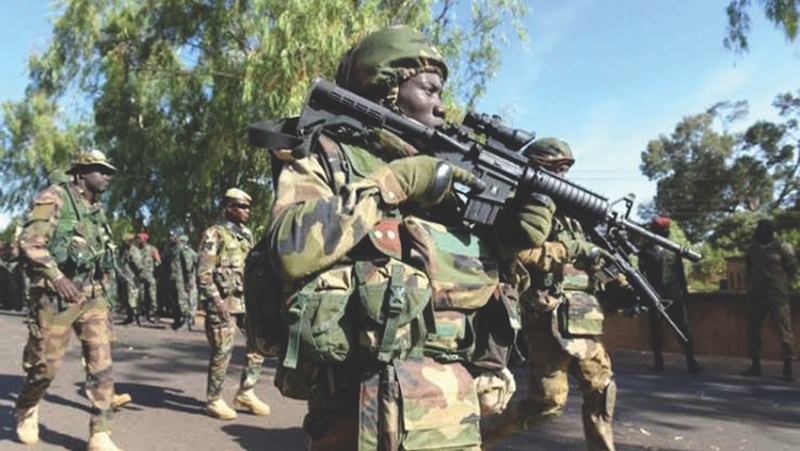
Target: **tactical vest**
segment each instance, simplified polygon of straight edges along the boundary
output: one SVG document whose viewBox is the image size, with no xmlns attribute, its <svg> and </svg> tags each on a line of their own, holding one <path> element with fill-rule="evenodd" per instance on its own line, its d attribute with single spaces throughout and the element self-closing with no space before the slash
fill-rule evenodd
<svg viewBox="0 0 800 451">
<path fill-rule="evenodd" d="M 441 362 L 474 361 L 483 358 L 491 340 L 512 344 L 520 325 L 516 291 L 500 282 L 499 269 L 486 242 L 466 228 L 451 227 L 394 211 L 373 228 L 369 236 L 369 251 L 321 272 L 292 287 L 284 287 L 284 300 L 279 303 L 286 338 L 275 383 L 284 396 L 307 400 L 321 364 L 346 361 L 368 365 L 384 363 L 397 359 L 429 357 Z M 364 149 L 346 144 L 338 145 L 324 137 L 319 142 L 322 163 L 337 193 L 345 184 L 363 179 L 387 163 Z M 250 256 L 262 255 L 266 247 L 261 242 Z M 479 310 L 487 312 L 478 320 L 476 315 Z"/>
<path fill-rule="evenodd" d="M 62 187 L 62 203 L 63 207 L 48 245 L 48 251 L 62 272 L 78 286 L 82 285 L 88 279 L 101 279 L 104 273 L 110 273 L 114 267 L 114 247 L 111 241 L 111 232 L 107 222 L 104 210 L 100 207 L 91 212 L 81 199 L 75 199 L 68 185 Z"/>
<path fill-rule="evenodd" d="M 219 290 L 222 298 L 227 303 L 228 313 L 245 313 L 245 305 L 243 301 L 245 261 L 246 257 L 252 246 L 251 238 L 243 232 L 233 230 L 231 225 L 226 222 L 221 222 L 217 227 L 222 237 L 222 245 L 218 251 L 218 264 L 214 270 L 213 279 Z M 174 255 L 173 258 L 180 259 L 180 255 Z"/>
<path fill-rule="evenodd" d="M 553 334 L 567 352 L 580 358 L 589 358 L 596 352 L 595 337 L 602 335 L 603 331 L 604 313 L 595 293 L 597 288 L 590 272 L 593 268 L 588 267 L 591 263 L 587 262 L 571 261 L 564 265 L 561 274 L 549 273 L 539 276 L 541 285 L 561 298 L 561 304 L 552 311 L 553 319 L 552 323 Z M 554 219 L 550 241 L 586 240 L 585 235 L 579 222 L 572 218 L 561 216 Z"/>
</svg>

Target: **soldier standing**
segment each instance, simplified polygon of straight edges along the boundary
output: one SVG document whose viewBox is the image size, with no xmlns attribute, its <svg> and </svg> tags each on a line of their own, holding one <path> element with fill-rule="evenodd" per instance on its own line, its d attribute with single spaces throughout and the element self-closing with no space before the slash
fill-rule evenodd
<svg viewBox="0 0 800 451">
<path fill-rule="evenodd" d="M 687 370 L 690 374 L 700 373 L 702 369 L 695 359 L 692 334 L 689 325 L 686 301 L 688 294 L 688 288 L 684 270 L 682 258 L 671 251 L 665 249 L 653 242 L 647 242 L 639 254 L 639 267 L 641 272 L 645 276 L 662 299 L 666 299 L 672 301 L 666 312 L 686 337 L 686 342 L 681 341 L 686 358 Z M 650 370 L 657 372 L 664 371 L 662 320 L 661 314 L 653 308 L 648 311 L 651 339 L 650 343 L 653 353 L 654 363 Z M 669 239 L 670 222 L 669 218 L 656 216 L 651 221 L 649 227 L 652 232 Z"/>
<path fill-rule="evenodd" d="M 210 415 L 223 420 L 236 419 L 236 413 L 221 397 L 222 390 L 233 349 L 235 330 L 243 331 L 245 326 L 245 307 L 243 299 L 243 283 L 245 258 L 254 244 L 252 233 L 245 225 L 249 218 L 251 197 L 241 189 L 231 188 L 225 192 L 224 201 L 225 220 L 205 230 L 200 243 L 198 268 L 199 292 L 205 303 L 205 329 L 210 348 L 207 389 L 207 410 Z M 234 399 L 234 405 L 257 415 L 269 415 L 270 407 L 255 395 L 254 390 L 264 358 L 251 349 L 250 341 L 239 389 Z"/>
<path fill-rule="evenodd" d="M 135 236 L 132 234 L 125 234 L 122 238 L 123 243 L 122 250 L 119 259 L 119 269 L 118 274 L 121 280 L 119 281 L 122 304 L 126 310 L 126 319 L 120 324 L 127 325 L 135 322 L 140 326 L 140 314 L 138 304 L 138 284 L 137 280 L 142 272 L 142 267 L 139 248 L 135 245 Z"/>
<path fill-rule="evenodd" d="M 142 310 L 148 323 L 154 323 L 158 321 L 159 315 L 159 306 L 157 300 L 157 285 L 155 276 L 155 272 L 160 264 L 160 256 L 156 247 L 148 243 L 149 236 L 146 232 L 138 233 L 141 268 L 141 273 L 138 280 L 139 284 L 138 288 L 139 294 L 138 304 Z"/>
<path fill-rule="evenodd" d="M 176 300 L 174 321 L 172 327 L 175 331 L 190 327 L 191 319 L 192 308 L 190 298 L 191 292 L 195 287 L 195 277 L 196 271 L 193 253 L 188 245 L 188 237 L 185 235 L 176 236 L 171 251 L 170 268 L 170 280 L 173 297 Z"/>
<path fill-rule="evenodd" d="M 745 261 L 745 273 L 748 296 L 748 308 L 747 331 L 748 354 L 751 359 L 751 366 L 741 374 L 748 376 L 761 376 L 761 337 L 763 321 L 769 313 L 777 323 L 781 342 L 780 349 L 784 364 L 782 374 L 784 380 L 793 381 L 792 363 L 795 357 L 795 340 L 791 322 L 791 314 L 789 300 L 789 282 L 797 275 L 798 264 L 792 247 L 775 236 L 774 222 L 765 219 L 758 222 L 754 235 L 754 241 L 747 250 Z"/>
<path fill-rule="evenodd" d="M 38 195 L 26 217 L 25 227 L 19 239 L 20 251 L 28 266 L 31 286 L 30 299 L 33 311 L 28 340 L 24 354 L 23 365 L 26 375 L 16 403 L 17 435 L 22 443 L 31 444 L 38 442 L 38 421 L 39 403 L 53 380 L 58 366 L 66 350 L 72 328 L 81 341 L 87 376 L 87 390 L 92 406 L 88 450 L 119 450 L 111 440 L 113 383 L 110 338 L 110 318 L 102 284 L 103 274 L 113 269 L 103 267 L 110 233 L 100 198 L 116 170 L 99 150 L 80 152 L 67 172 L 72 177 L 68 184 L 52 185 Z"/>
<path fill-rule="evenodd" d="M 516 286 L 506 282 L 505 256 L 514 257 L 513 246 L 522 249 L 541 244 L 549 231 L 552 209 L 538 203 L 504 209 L 498 228 L 472 228 L 461 220 L 459 199 L 452 191 L 456 181 L 478 190 L 481 183 L 474 176 L 431 155 L 423 155 L 418 147 L 381 128 L 358 133 L 325 129 L 312 145 L 309 157 L 286 162 L 279 175 L 268 240 L 273 265 L 283 281 L 282 305 L 289 306 L 288 341 L 275 382 L 285 395 L 309 400 L 303 427 L 313 450 L 356 449 L 418 449 L 463 450 L 480 448 L 479 415 L 502 410 L 514 392 L 514 379 L 505 364 L 518 327 Z M 352 48 L 339 65 L 336 84 L 430 127 L 443 126 L 446 113 L 440 96 L 449 70 L 438 50 L 420 33 L 407 27 L 389 27 L 370 34 Z M 494 230 L 504 230 L 501 242 Z"/>
<path fill-rule="evenodd" d="M 183 252 L 185 260 L 187 278 L 188 280 L 186 284 L 189 294 L 189 312 L 187 322 L 187 328 L 191 331 L 195 325 L 198 303 L 197 267 L 198 265 L 198 255 L 191 246 L 187 235 L 181 235 L 180 239 L 183 246 Z"/>
<path fill-rule="evenodd" d="M 566 405 L 569 387 L 568 374 L 578 380 L 583 396 L 582 410 L 584 430 L 588 450 L 614 450 L 612 427 L 616 390 L 610 358 L 601 340 L 604 317 L 603 308 L 600 303 L 603 288 L 594 277 L 596 267 L 602 260 L 603 251 L 589 242 L 579 222 L 573 218 L 557 213 L 553 220 L 552 230 L 544 246 L 524 252 L 521 257 L 531 272 L 531 287 L 520 296 L 523 312 L 522 327 L 528 350 L 528 398 L 511 405 L 500 415 L 485 419 L 483 426 L 485 444 L 488 448 L 514 433 L 559 416 Z M 565 142 L 551 137 L 536 140 L 530 152 L 544 168 L 563 178 L 575 162 L 571 149 Z"/>
</svg>

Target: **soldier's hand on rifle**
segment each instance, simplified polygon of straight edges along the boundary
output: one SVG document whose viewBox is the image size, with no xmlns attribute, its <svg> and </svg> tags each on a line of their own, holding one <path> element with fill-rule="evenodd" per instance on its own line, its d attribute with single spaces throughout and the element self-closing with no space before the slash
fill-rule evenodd
<svg viewBox="0 0 800 451">
<path fill-rule="evenodd" d="M 393 205 L 406 201 L 416 202 L 424 206 L 435 205 L 442 201 L 451 193 L 454 183 L 458 182 L 478 191 L 485 189 L 484 183 L 474 175 L 461 168 L 450 164 L 440 159 L 430 156 L 420 155 L 395 160 L 388 164 L 386 168 L 368 177 L 380 187 L 382 199 L 388 204 Z"/>
<path fill-rule="evenodd" d="M 84 298 L 83 294 L 78 289 L 71 280 L 64 276 L 60 275 L 51 281 L 52 284 L 59 296 L 70 303 L 75 303 L 82 302 Z"/>
<path fill-rule="evenodd" d="M 496 226 L 499 238 L 504 244 L 516 249 L 525 250 L 542 246 L 546 240 L 552 227 L 552 218 L 556 208 L 555 204 L 548 196 L 540 194 L 534 194 L 524 202 L 514 202 L 505 207 L 498 218 Z"/>
<path fill-rule="evenodd" d="M 601 258 L 607 260 L 613 258 L 611 254 L 604 249 L 601 248 L 586 240 L 576 239 L 578 240 L 562 240 L 561 242 L 566 248 L 568 260 L 585 260 L 592 264 L 596 262 Z"/>
</svg>

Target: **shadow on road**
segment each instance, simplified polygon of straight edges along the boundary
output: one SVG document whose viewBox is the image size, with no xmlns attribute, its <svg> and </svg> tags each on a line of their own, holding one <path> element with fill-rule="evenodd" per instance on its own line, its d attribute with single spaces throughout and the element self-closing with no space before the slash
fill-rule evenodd
<svg viewBox="0 0 800 451">
<path fill-rule="evenodd" d="M 305 437 L 302 429 L 298 427 L 286 429 L 270 429 L 259 427 L 244 425 L 230 425 L 220 428 L 227 434 L 244 450 L 261 450 L 265 449 L 265 444 L 269 444 L 268 448 L 287 450 L 297 450 L 305 448 Z"/>
<path fill-rule="evenodd" d="M 125 406 L 124 409 L 137 410 L 154 408 L 159 409 L 167 409 L 179 412 L 194 414 L 203 414 L 205 411 L 205 403 L 192 396 L 186 396 L 183 390 L 166 387 L 160 387 L 151 385 L 131 383 L 116 383 L 116 393 L 129 393 L 133 399 L 132 403 Z M 81 384 L 78 390 L 82 391 L 82 386 Z"/>
</svg>

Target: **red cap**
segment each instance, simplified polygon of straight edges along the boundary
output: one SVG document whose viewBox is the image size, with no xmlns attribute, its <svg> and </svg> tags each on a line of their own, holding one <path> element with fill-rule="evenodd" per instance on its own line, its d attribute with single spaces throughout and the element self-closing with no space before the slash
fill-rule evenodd
<svg viewBox="0 0 800 451">
<path fill-rule="evenodd" d="M 664 216 L 656 216 L 652 218 L 651 223 L 652 226 L 664 228 L 669 228 L 671 222 L 669 218 Z"/>
<path fill-rule="evenodd" d="M 141 232 L 143 233 L 139 233 L 138 236 L 140 240 L 144 241 L 149 239 L 149 234 L 145 232 Z"/>
</svg>

